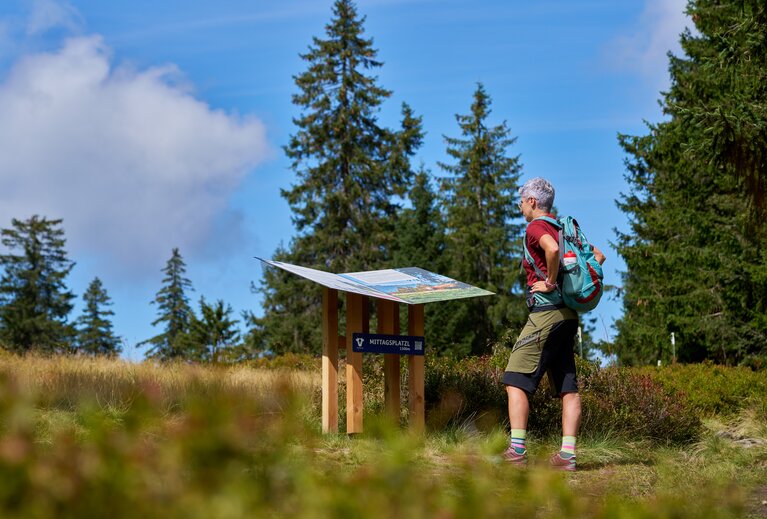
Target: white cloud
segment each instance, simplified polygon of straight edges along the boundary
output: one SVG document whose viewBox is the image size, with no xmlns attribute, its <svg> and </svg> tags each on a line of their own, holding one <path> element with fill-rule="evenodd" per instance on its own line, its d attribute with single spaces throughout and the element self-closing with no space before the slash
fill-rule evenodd
<svg viewBox="0 0 767 519">
<path fill-rule="evenodd" d="M 62 28 L 71 32 L 78 32 L 84 24 L 83 20 L 80 14 L 70 3 L 65 0 L 33 0 L 31 12 L 27 24 L 27 34 L 31 35 L 40 34 L 54 28 Z"/>
<path fill-rule="evenodd" d="M 679 39 L 686 26 L 692 27 L 692 23 L 685 13 L 687 0 L 646 0 L 644 10 L 635 26 L 625 31 L 624 35 L 611 42 L 607 50 L 611 61 L 620 68 L 635 72 L 657 86 L 665 87 L 668 83 L 668 64 L 667 53 L 671 51 L 678 56 L 681 52 Z"/>
<path fill-rule="evenodd" d="M 203 250 L 226 212 L 227 200 L 250 170 L 269 155 L 264 125 L 253 117 L 241 117 L 210 108 L 179 85 L 178 74 L 174 67 L 134 70 L 124 67 L 113 67 L 109 50 L 97 36 L 68 39 L 58 51 L 24 56 L 15 63 L 0 86 L 0 228 L 9 226 L 11 218 L 26 218 L 34 214 L 63 219 L 71 258 L 78 252 L 86 252 L 120 269 L 155 273 L 164 263 L 173 247 L 180 247 L 183 255 Z"/>
</svg>

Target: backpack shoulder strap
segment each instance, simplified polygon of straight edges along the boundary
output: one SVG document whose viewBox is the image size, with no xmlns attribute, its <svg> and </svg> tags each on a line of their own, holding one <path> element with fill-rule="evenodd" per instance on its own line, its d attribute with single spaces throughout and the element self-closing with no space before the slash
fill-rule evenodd
<svg viewBox="0 0 767 519">
<path fill-rule="evenodd" d="M 560 251 L 560 261 L 564 251 L 564 242 L 565 224 L 561 221 L 552 217 L 543 215 L 533 220 L 542 220 L 547 222 L 556 227 L 558 231 L 558 243 Z"/>
<path fill-rule="evenodd" d="M 563 228 L 563 224 L 558 220 L 549 216 L 541 216 L 533 220 L 542 220 L 547 222 L 553 225 L 558 229 L 562 229 Z"/>
<path fill-rule="evenodd" d="M 526 236 L 523 240 L 523 245 L 525 257 L 528 263 L 532 266 L 536 273 L 538 277 L 542 280 L 546 279 L 546 277 L 540 269 L 536 264 L 529 251 L 527 247 L 526 240 L 527 242 Z"/>
<path fill-rule="evenodd" d="M 535 271 L 537 276 L 542 280 L 546 280 L 546 276 L 536 264 L 533 258 L 528 249 L 527 244 L 527 234 L 523 238 L 523 245 L 525 257 L 528 263 L 532 266 Z M 556 225 L 559 225 L 552 218 L 543 216 L 535 219 L 536 220 L 541 219 L 552 222 Z"/>
</svg>

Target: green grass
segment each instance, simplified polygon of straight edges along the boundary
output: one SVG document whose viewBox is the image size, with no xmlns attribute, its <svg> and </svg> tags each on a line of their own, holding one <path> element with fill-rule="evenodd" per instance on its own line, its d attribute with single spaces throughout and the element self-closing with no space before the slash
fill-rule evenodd
<svg viewBox="0 0 767 519">
<path fill-rule="evenodd" d="M 502 426 L 479 430 L 470 419 L 417 436 L 368 414 L 361 436 L 320 434 L 317 372 L 175 365 L 161 366 L 75 358 L 23 358 L 2 356 L 0 368 L 0 517 L 96 517 L 108 510 L 111 517 L 366 517 L 518 517 L 555 518 L 756 517 L 765 512 L 760 496 L 767 477 L 767 424 L 759 407 L 707 418 L 697 442 L 680 446 L 593 430 L 578 438 L 579 471 L 574 474 L 556 473 L 547 468 L 547 457 L 558 448 L 559 437 L 537 434 L 529 438 L 531 464 L 525 471 L 506 465 L 500 456 L 508 441 Z"/>
</svg>

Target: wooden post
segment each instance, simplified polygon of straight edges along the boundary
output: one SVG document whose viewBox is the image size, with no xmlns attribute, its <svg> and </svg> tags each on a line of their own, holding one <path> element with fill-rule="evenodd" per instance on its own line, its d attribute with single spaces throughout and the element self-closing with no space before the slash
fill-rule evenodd
<svg viewBox="0 0 767 519">
<path fill-rule="evenodd" d="M 399 424 L 400 410 L 400 356 L 396 354 L 384 354 L 384 379 L 385 415 L 395 424 Z M 377 305 L 378 323 L 377 332 L 381 334 L 394 335 L 399 335 L 399 309 L 396 302 L 382 299 L 377 299 Z"/>
<path fill-rule="evenodd" d="M 424 355 L 408 355 L 409 416 L 411 429 L 418 432 L 423 432 L 425 428 L 425 403 L 424 392 L 425 378 Z M 408 323 L 409 335 L 424 336 L 424 304 L 408 305 Z"/>
<path fill-rule="evenodd" d="M 359 294 L 347 293 L 346 298 L 347 305 L 346 338 L 347 353 L 346 362 L 347 420 L 347 433 L 361 433 L 363 429 L 363 403 L 362 380 L 362 353 L 352 351 L 353 333 L 367 333 L 369 328 L 367 298 Z"/>
<path fill-rule="evenodd" d="M 323 287 L 323 344 L 322 367 L 322 429 L 324 433 L 338 432 L 338 294 L 337 290 Z"/>
</svg>

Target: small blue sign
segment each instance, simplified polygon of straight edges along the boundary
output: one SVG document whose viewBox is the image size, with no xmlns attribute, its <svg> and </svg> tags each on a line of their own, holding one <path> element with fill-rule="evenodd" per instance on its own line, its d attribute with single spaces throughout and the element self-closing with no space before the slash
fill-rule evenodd
<svg viewBox="0 0 767 519">
<path fill-rule="evenodd" d="M 393 335 L 375 334 L 353 333 L 353 352 L 370 353 L 397 354 L 402 355 L 424 355 L 424 350 L 425 342 L 423 336 L 411 336 Z"/>
</svg>

